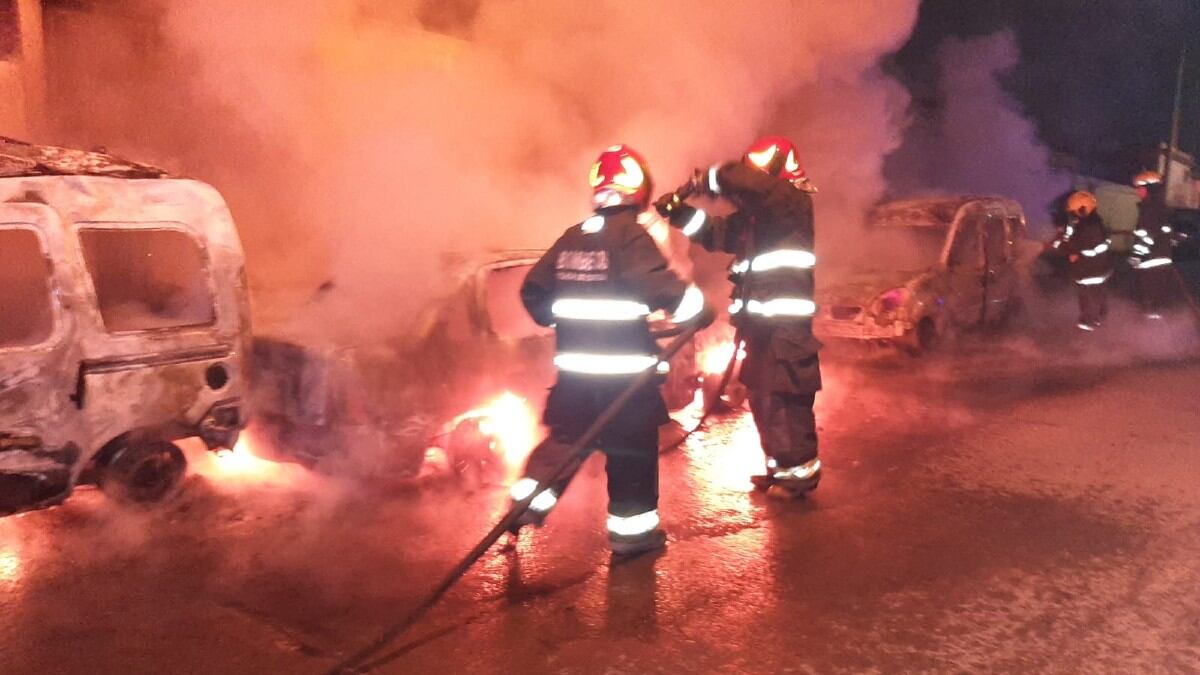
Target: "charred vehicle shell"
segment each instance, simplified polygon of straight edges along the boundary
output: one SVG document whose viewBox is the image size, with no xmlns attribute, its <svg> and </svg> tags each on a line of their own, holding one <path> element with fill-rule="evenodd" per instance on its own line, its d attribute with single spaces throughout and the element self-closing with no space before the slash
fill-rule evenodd
<svg viewBox="0 0 1200 675">
<path fill-rule="evenodd" d="M 998 197 L 963 197 L 892 202 L 879 207 L 870 215 L 868 236 L 876 250 L 876 265 L 845 271 L 839 276 L 843 281 L 818 290 L 819 311 L 814 321 L 814 332 L 823 339 L 868 341 L 896 345 L 916 352 L 930 348 L 940 337 L 969 326 L 1002 321 L 1019 308 L 1018 241 L 1026 228 L 1022 208 L 1014 201 Z"/>
<path fill-rule="evenodd" d="M 553 331 L 533 323 L 520 302 L 519 287 L 543 250 L 507 250 L 450 262 L 445 267 L 456 271 L 451 292 L 431 303 L 414 323 L 412 331 L 398 342 L 362 346 L 324 345 L 304 335 L 257 335 L 254 344 L 254 410 L 270 441 L 263 452 L 278 460 L 294 460 L 345 474 L 370 473 L 373 478 L 405 480 L 419 476 L 433 464 L 442 464 L 455 473 L 497 471 L 524 458 L 504 457 L 505 428 L 519 432 L 518 447 L 509 452 L 527 452 L 537 440 L 539 411 L 555 378 Z M 670 408 L 681 408 L 691 402 L 699 385 L 694 349 L 688 348 L 674 358 L 662 390 Z"/>
<path fill-rule="evenodd" d="M 101 154 L 37 146 L 0 138 L 0 245 L 5 261 L 0 268 L 0 515 L 40 507 L 64 500 L 79 481 L 95 479 L 105 491 L 133 501 L 152 501 L 168 495 L 182 477 L 187 462 L 173 440 L 201 436 L 210 447 L 231 446 L 243 424 L 243 366 L 249 329 L 242 249 L 227 207 L 216 190 L 198 181 L 170 178 L 160 170 Z"/>
</svg>

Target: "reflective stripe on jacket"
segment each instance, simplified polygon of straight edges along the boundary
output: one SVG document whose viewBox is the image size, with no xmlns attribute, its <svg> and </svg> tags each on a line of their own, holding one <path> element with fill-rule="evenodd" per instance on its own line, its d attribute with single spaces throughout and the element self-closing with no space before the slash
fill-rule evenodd
<svg viewBox="0 0 1200 675">
<path fill-rule="evenodd" d="M 646 318 L 653 310 L 678 310 L 685 295 L 686 284 L 668 268 L 668 264 L 644 228 L 637 221 L 637 209 L 629 207 L 607 208 L 580 224 L 568 229 L 531 269 L 522 286 L 520 295 L 528 312 L 539 324 L 556 327 L 557 351 L 555 362 L 561 371 L 592 376 L 635 374 L 657 364 L 657 346 L 650 334 Z"/>
</svg>

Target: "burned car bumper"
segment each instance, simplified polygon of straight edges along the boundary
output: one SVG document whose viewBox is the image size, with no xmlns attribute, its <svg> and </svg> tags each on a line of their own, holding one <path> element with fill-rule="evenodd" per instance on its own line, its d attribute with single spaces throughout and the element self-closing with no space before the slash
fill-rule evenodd
<svg viewBox="0 0 1200 675">
<path fill-rule="evenodd" d="M 860 310 L 856 313 L 847 311 L 843 315 L 855 314 L 852 318 L 839 318 L 833 314 L 839 308 L 833 308 L 820 314 L 814 320 L 813 330 L 816 336 L 823 339 L 880 340 L 892 340 L 904 337 L 914 328 L 910 322 L 898 320 L 881 321 Z"/>
</svg>

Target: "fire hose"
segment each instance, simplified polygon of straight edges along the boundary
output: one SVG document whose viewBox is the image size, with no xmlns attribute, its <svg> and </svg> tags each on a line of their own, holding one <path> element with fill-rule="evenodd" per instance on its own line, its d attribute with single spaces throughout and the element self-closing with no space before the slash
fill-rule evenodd
<svg viewBox="0 0 1200 675">
<path fill-rule="evenodd" d="M 551 479 L 543 482 L 531 494 L 513 504 L 506 514 L 466 555 L 416 607 L 367 646 L 344 660 L 328 671 L 328 675 L 345 675 L 349 673 L 365 673 L 387 662 L 387 655 L 377 658 L 381 651 L 409 629 L 434 606 L 505 533 L 510 531 L 522 514 L 526 512 L 534 499 L 558 480 L 575 472 L 591 452 L 590 447 L 598 435 L 623 409 L 637 392 L 649 384 L 657 375 L 656 368 L 651 367 L 638 374 L 625 390 L 607 407 L 565 453 L 565 459 L 553 470 Z M 703 321 L 695 321 L 684 328 L 659 354 L 657 363 L 668 362 L 705 325 Z M 722 382 L 722 390 L 731 375 L 738 351 L 735 343 L 733 359 Z M 707 410 L 701 422 L 709 415 Z"/>
</svg>

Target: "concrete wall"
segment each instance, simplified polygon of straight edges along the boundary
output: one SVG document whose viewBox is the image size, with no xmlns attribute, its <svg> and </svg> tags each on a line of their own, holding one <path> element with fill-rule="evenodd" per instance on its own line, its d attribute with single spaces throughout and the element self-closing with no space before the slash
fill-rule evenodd
<svg viewBox="0 0 1200 675">
<path fill-rule="evenodd" d="M 25 106 L 26 104 L 22 69 L 17 61 L 0 60 L 0 135 L 21 138 L 28 134 Z"/>
<path fill-rule="evenodd" d="M 1171 164 L 1170 174 L 1168 180 L 1166 199 L 1168 206 L 1179 208 L 1200 208 L 1200 184 L 1193 178 L 1192 173 L 1195 162 L 1191 155 L 1181 152 L 1177 152 Z M 1160 159 L 1160 171 L 1166 175 L 1166 151 L 1164 150 Z"/>
<path fill-rule="evenodd" d="M 16 23 L 6 28 L 17 32 L 19 49 L 0 61 L 0 134 L 15 137 L 27 138 L 35 136 L 41 129 L 45 98 L 44 52 L 43 41 L 42 7 L 40 0 L 15 0 L 15 18 L 9 12 L 7 19 Z"/>
</svg>

